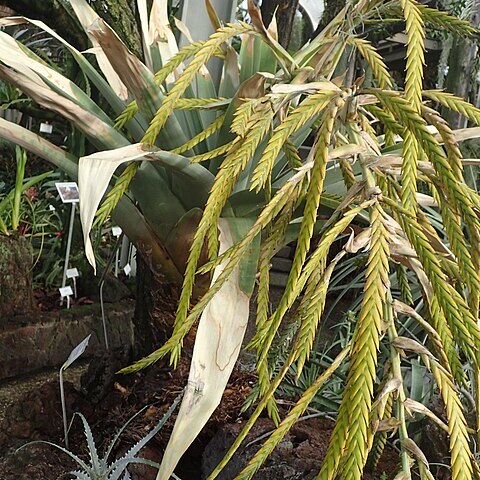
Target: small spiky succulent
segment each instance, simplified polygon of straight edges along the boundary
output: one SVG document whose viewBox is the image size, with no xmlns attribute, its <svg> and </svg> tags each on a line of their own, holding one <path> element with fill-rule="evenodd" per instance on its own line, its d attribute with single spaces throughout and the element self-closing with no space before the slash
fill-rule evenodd
<svg viewBox="0 0 480 480">
<path fill-rule="evenodd" d="M 80 468 L 69 473 L 75 480 L 130 480 L 131 478 L 128 468 L 130 464 L 141 464 L 153 467 L 158 469 L 159 465 L 156 462 L 143 458 L 137 456 L 143 447 L 159 432 L 175 410 L 182 396 L 178 396 L 167 411 L 152 430 L 127 451 L 122 457 L 110 461 L 113 450 L 120 437 L 130 423 L 139 415 L 144 411 L 146 407 L 132 417 L 120 428 L 111 441 L 104 455 L 99 454 L 91 429 L 85 417 L 80 413 L 75 413 L 82 421 L 90 459 L 89 464 L 67 449 L 61 446 L 51 442 L 41 440 L 28 443 L 19 448 L 24 448 L 30 445 L 39 443 L 53 446 L 68 455 Z M 179 478 L 174 475 L 173 478 Z"/>
</svg>

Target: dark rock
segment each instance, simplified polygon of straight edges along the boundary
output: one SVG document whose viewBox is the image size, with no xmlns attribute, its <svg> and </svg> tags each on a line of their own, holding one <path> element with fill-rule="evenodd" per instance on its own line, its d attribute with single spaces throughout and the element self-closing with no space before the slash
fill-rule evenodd
<svg viewBox="0 0 480 480">
<path fill-rule="evenodd" d="M 87 358 L 96 352 L 103 352 L 105 348 L 100 305 L 85 305 L 71 309 L 33 315 L 19 316 L 6 321 L 0 326 L 0 380 L 18 375 L 24 375 L 48 367 L 56 367 L 62 365 L 74 347 L 90 334 L 92 335 L 89 345 L 82 358 Z M 133 342 L 133 306 L 132 302 L 124 302 L 117 305 L 109 305 L 105 307 L 109 343 L 111 348 L 130 346 Z"/>
<path fill-rule="evenodd" d="M 82 391 L 88 397 L 92 403 L 96 404 L 102 400 L 111 391 L 114 384 L 117 372 L 128 364 L 129 356 L 129 349 L 128 345 L 104 352 L 96 353 L 90 362 L 87 372 L 83 374 L 81 379 Z"/>
<path fill-rule="evenodd" d="M 317 476 L 326 453 L 330 436 L 334 426 L 334 422 L 324 419 L 315 418 L 296 423 L 254 476 L 255 480 L 310 480 Z M 274 424 L 268 419 L 263 418 L 258 420 L 242 445 L 224 469 L 218 476 L 217 480 L 233 480 L 238 475 L 264 443 L 266 439 L 260 438 L 263 434 L 274 430 Z M 206 479 L 227 452 L 245 425 L 245 422 L 223 425 L 204 450 L 202 461 L 202 479 Z M 376 472 L 365 472 L 363 478 L 367 480 L 375 480 L 380 479 L 383 472 L 387 473 L 387 478 L 394 478 L 397 469 L 398 457 L 392 450 L 387 449 L 378 467 Z"/>
<path fill-rule="evenodd" d="M 50 381 L 36 390 L 32 391 L 19 402 L 10 406 L 0 427 L 0 452 L 8 447 L 18 447 L 27 440 L 43 440 L 58 441 L 63 438 L 63 427 L 59 385 L 58 381 Z M 69 418 L 75 412 L 81 410 L 87 418 L 92 413 L 92 408 L 85 398 L 74 387 L 70 382 L 64 382 L 66 406 Z"/>
<path fill-rule="evenodd" d="M 315 478 L 318 473 L 321 459 L 325 453 L 332 426 L 331 422 L 324 422 L 317 420 L 313 423 L 318 427 L 320 421 L 322 428 L 311 428 L 315 425 L 297 424 L 273 452 L 262 467 L 255 475 L 255 480 L 263 480 L 280 479 L 291 480 L 298 479 L 307 480 Z M 230 480 L 236 477 L 262 445 L 264 440 L 249 445 L 253 440 L 258 439 L 261 435 L 274 429 L 273 423 L 267 419 L 260 419 L 249 434 L 244 444 L 217 478 L 221 480 Z M 222 427 L 217 434 L 210 442 L 205 449 L 202 462 L 202 478 L 207 478 L 228 450 L 244 426 L 243 424 L 228 424 Z"/>
<path fill-rule="evenodd" d="M 140 464 L 132 464 L 128 469 L 129 473 L 131 474 L 132 480 L 155 480 L 158 472 L 158 470 L 149 466 Z M 160 464 L 162 459 L 163 453 L 159 449 L 149 445 L 146 445 L 139 453 L 138 457 L 150 460 Z"/>
<path fill-rule="evenodd" d="M 103 290 L 103 299 L 105 303 L 117 303 L 121 301 L 132 297 L 132 292 L 127 285 L 113 275 L 108 275 L 105 279 Z M 97 302 L 100 302 L 99 283 L 99 278 L 89 274 L 79 277 L 77 288 L 81 295 L 92 299 Z"/>
</svg>

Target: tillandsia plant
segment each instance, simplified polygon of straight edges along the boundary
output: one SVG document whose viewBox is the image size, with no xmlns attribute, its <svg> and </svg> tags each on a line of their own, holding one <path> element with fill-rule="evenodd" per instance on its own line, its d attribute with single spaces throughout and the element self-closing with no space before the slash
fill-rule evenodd
<svg viewBox="0 0 480 480">
<path fill-rule="evenodd" d="M 480 124 L 480 110 L 461 99 L 442 91 L 423 91 L 425 21 L 459 35 L 475 36 L 478 32 L 465 22 L 411 0 L 396 2 L 361 0 L 349 2 L 321 34 L 293 55 L 278 44 L 274 24 L 266 28 L 254 3 L 249 1 L 250 23 L 221 24 L 208 1 L 206 6 L 217 31 L 206 41 L 193 42 L 177 52 L 164 2 L 154 0 L 148 24 L 147 2 L 138 1 L 145 47 L 144 63 L 132 55 L 113 32 L 83 0 L 69 0 L 89 36 L 106 82 L 79 51 L 62 41 L 118 117 L 116 123 L 82 91 L 5 34 L 0 34 L 0 77 L 14 84 L 38 103 L 61 114 L 86 134 L 97 153 L 78 159 L 21 127 L 0 120 L 0 134 L 38 153 L 76 177 L 78 172 L 87 257 L 95 264 L 89 235 L 98 207 L 112 180 L 112 185 L 97 214 L 99 223 L 111 213 L 153 268 L 169 280 L 183 283 L 173 335 L 161 348 L 125 371 L 146 367 L 166 355 L 177 364 L 185 335 L 200 318 L 186 392 L 157 479 L 168 479 L 178 461 L 216 408 L 241 348 L 254 284 L 258 275 L 257 331 L 249 346 L 257 352 L 259 394 L 257 406 L 230 450 L 209 478 L 216 478 L 265 408 L 279 426 L 237 478 L 250 479 L 339 366 L 348 360 L 348 373 L 336 424 L 318 479 L 360 479 L 370 454 L 373 464 L 385 443 L 385 428 L 399 438 L 401 464 L 398 478 L 433 478 L 427 458 L 409 435 L 408 414 L 421 408 L 407 396 L 402 373 L 402 353 L 412 351 L 432 374 L 445 405 L 446 423 L 426 408 L 420 412 L 449 432 L 452 479 L 468 479 L 478 475 L 471 449 L 472 433 L 478 436 L 480 421 L 468 426 L 458 387 L 466 382 L 461 363 L 467 358 L 480 380 L 478 309 L 480 290 L 479 269 L 480 197 L 463 182 L 463 159 L 457 142 L 480 134 L 476 128 L 452 131 L 435 108 L 439 105 L 461 113 L 473 123 Z M 323 313 L 330 279 L 341 259 L 363 250 L 368 254 L 362 300 L 351 341 L 300 397 L 294 408 L 281 420 L 274 393 L 293 364 L 299 376 L 309 356 Z M 358 34 L 364 24 L 379 21 L 385 16 L 405 22 L 408 40 L 405 90 L 397 90 L 379 53 L 369 41 Z M 284 244 L 295 240 L 297 245 L 286 288 L 277 308 L 269 311 L 269 270 L 271 258 Z M 269 361 L 282 320 L 292 309 L 295 335 L 285 362 L 278 371 Z M 354 49 L 372 69 L 376 84 L 368 86 L 361 76 L 348 83 L 337 68 L 342 57 Z M 413 338 L 398 335 L 398 317 L 410 316 L 429 338 L 428 348 Z M 420 313 L 404 302 L 412 285 L 421 288 L 425 307 Z M 334 257 L 329 254 L 333 243 L 355 223 L 357 232 Z M 213 56 L 223 60 L 222 82 L 216 87 L 207 69 Z M 443 242 L 425 208 L 438 208 L 448 240 Z M 211 287 L 191 306 L 199 280 L 210 274 Z M 380 344 L 390 352 L 387 365 L 378 365 Z M 394 270 L 403 293 L 400 300 L 389 279 Z M 29 21 L 55 35 L 47 26 L 34 20 L 4 19 L 4 23 Z M 178 238 L 193 237 L 187 256 Z M 230 45 L 231 39 L 242 36 L 239 54 Z M 319 243 L 312 249 L 312 236 L 319 235 Z"/>
</svg>

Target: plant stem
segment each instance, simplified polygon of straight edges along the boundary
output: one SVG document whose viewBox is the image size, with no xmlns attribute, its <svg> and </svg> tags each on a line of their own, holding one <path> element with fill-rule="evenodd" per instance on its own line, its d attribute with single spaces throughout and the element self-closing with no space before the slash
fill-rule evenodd
<svg viewBox="0 0 480 480">
<path fill-rule="evenodd" d="M 408 438 L 408 431 L 406 423 L 404 403 L 406 399 L 401 368 L 401 361 L 400 356 L 393 344 L 394 339 L 398 337 L 393 316 L 393 300 L 389 291 L 387 294 L 387 302 L 385 306 L 385 319 L 388 324 L 388 336 L 391 344 L 390 349 L 390 359 L 392 366 L 392 371 L 394 378 L 400 380 L 400 384 L 396 401 L 396 416 L 400 424 L 398 432 L 401 443 L 401 457 L 402 471 L 407 474 L 409 479 L 411 476 L 410 469 L 411 459 L 407 452 L 403 446 L 403 442 Z"/>
<path fill-rule="evenodd" d="M 16 146 L 16 174 L 14 194 L 12 212 L 12 230 L 17 230 L 19 226 L 20 220 L 20 208 L 21 200 L 22 188 L 24 177 L 26 161 L 27 159 L 25 150 L 21 149 L 20 147 Z"/>
<path fill-rule="evenodd" d="M 68 441 L 68 426 L 67 421 L 66 404 L 64 391 L 63 376 L 63 365 L 59 373 L 60 392 L 61 396 L 62 415 L 64 431 L 65 448 L 68 450 L 69 446 Z"/>
</svg>

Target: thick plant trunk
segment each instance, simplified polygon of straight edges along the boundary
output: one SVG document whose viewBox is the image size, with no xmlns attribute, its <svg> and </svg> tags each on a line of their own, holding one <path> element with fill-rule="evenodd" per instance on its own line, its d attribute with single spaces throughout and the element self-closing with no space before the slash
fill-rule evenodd
<svg viewBox="0 0 480 480">
<path fill-rule="evenodd" d="M 103 0 L 100 2 L 92 2 L 91 5 L 96 10 L 97 14 L 103 18 L 115 31 L 120 37 L 126 45 L 138 58 L 142 58 L 142 51 L 141 42 L 137 20 L 136 2 L 129 0 Z"/>
<path fill-rule="evenodd" d="M 8 236 L 0 236 L 0 319 L 28 313 L 32 311 L 34 307 L 32 284 L 32 250 L 30 244 L 24 237 Z"/>
<path fill-rule="evenodd" d="M 22 0 L 0 0 L 0 4 L 11 8 L 16 14 L 30 18 L 40 20 L 56 30 L 55 31 L 78 49 L 83 50 L 87 48 L 87 39 L 80 25 L 76 20 L 73 15 L 69 15 L 65 7 L 61 4 L 60 0 L 46 0 L 42 1 Z"/>
<path fill-rule="evenodd" d="M 312 38 L 314 38 L 332 21 L 346 4 L 346 0 L 324 0 L 324 9 L 322 17 L 316 29 L 312 35 Z"/>
<path fill-rule="evenodd" d="M 240 289 L 240 270 L 237 266 L 204 310 L 201 316 L 194 346 L 188 381 L 182 401 L 156 480 L 169 480 L 179 460 L 200 432 L 220 402 L 227 383 L 238 357 L 248 322 L 250 296 Z M 219 226 L 220 255 L 233 245 L 233 237 L 227 222 L 221 219 Z M 213 277 L 213 282 L 222 274 L 225 265 L 223 264 L 216 268 Z"/>
<path fill-rule="evenodd" d="M 56 32 L 79 50 L 85 50 L 88 45 L 87 38 L 81 26 L 76 19 L 74 15 L 70 13 L 60 0 L 44 0 L 40 1 L 26 0 L 0 0 L 0 4 L 10 8 L 18 14 L 29 18 L 41 20 L 49 26 L 54 28 Z M 125 43 L 136 55 L 141 57 L 141 43 L 137 21 L 137 14 L 134 1 L 126 0 L 103 0 L 90 3 L 93 9 L 111 26 Z"/>
<path fill-rule="evenodd" d="M 275 12 L 276 12 L 276 18 L 278 29 L 279 41 L 284 47 L 288 47 L 290 41 L 295 14 L 299 4 L 299 0 L 263 0 L 261 7 L 262 18 L 266 26 L 268 26 L 272 19 Z"/>
<path fill-rule="evenodd" d="M 136 300 L 134 319 L 134 327 L 135 343 L 134 354 L 137 359 L 150 353 L 161 346 L 170 336 L 172 332 L 178 298 L 179 286 L 163 282 L 156 277 L 145 261 L 140 255 L 137 255 Z"/>
<path fill-rule="evenodd" d="M 478 50 L 478 46 L 477 39 L 469 39 L 458 36 L 454 41 L 449 57 L 448 66 L 448 72 L 445 83 L 446 90 L 471 102 L 476 104 L 477 91 L 471 88 L 477 85 L 473 78 L 475 72 L 475 68 Z M 453 111 L 445 110 L 444 116 L 452 128 L 456 129 L 466 127 L 466 122 L 465 117 Z M 477 28 L 480 24 L 480 0 L 474 0 L 472 6 L 470 18 L 470 22 Z"/>
</svg>

